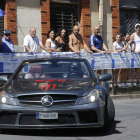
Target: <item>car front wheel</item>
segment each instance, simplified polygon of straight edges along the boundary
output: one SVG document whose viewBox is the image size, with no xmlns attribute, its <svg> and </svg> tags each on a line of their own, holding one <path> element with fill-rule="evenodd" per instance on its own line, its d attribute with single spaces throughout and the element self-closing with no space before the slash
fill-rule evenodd
<svg viewBox="0 0 140 140">
<path fill-rule="evenodd" d="M 104 121 L 104 125 L 101 129 L 103 133 L 104 131 L 104 133 L 110 130 L 112 125 L 113 125 L 114 120 L 115 116 L 115 109 L 114 104 L 111 98 L 108 96 L 106 100 L 105 111 Z"/>
</svg>

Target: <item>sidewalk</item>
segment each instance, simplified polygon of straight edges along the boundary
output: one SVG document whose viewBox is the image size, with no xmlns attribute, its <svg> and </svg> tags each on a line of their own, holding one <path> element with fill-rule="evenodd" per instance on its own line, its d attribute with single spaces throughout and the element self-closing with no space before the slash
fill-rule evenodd
<svg viewBox="0 0 140 140">
<path fill-rule="evenodd" d="M 112 99 L 113 100 L 117 100 L 130 99 L 136 99 L 140 98 L 140 94 L 124 94 L 122 95 L 110 95 Z"/>
<path fill-rule="evenodd" d="M 123 88 L 115 87 L 114 90 L 114 96 L 112 93 L 112 88 L 110 88 L 110 95 L 113 100 L 116 100 L 119 99 L 117 100 L 122 99 L 135 99 L 140 98 L 140 87 L 133 87 Z"/>
</svg>

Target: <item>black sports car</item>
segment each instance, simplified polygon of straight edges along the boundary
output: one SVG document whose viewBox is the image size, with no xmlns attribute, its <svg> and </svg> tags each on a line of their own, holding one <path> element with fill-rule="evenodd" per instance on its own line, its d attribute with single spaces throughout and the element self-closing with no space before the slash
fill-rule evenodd
<svg viewBox="0 0 140 140">
<path fill-rule="evenodd" d="M 26 60 L 21 63 L 14 73 L 10 79 L 5 85 L 1 87 L 0 92 L 0 129 L 9 128 L 33 129 L 60 128 L 78 128 L 101 127 L 105 131 L 109 130 L 114 120 L 115 112 L 114 105 L 110 97 L 109 92 L 109 84 L 106 80 L 111 80 L 111 74 L 101 74 L 97 79 L 92 68 L 88 61 L 86 59 L 66 58 L 51 58 L 49 59 L 36 59 Z M 3 80 L 1 78 L 1 83 Z"/>
</svg>

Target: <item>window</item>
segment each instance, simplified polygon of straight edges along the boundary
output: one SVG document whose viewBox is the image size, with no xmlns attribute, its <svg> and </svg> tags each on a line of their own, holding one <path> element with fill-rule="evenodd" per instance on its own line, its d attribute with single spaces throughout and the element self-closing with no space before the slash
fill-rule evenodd
<svg viewBox="0 0 140 140">
<path fill-rule="evenodd" d="M 61 27 L 65 27 L 67 29 L 67 33 L 69 36 L 72 32 L 72 29 L 74 25 L 78 24 L 78 5 L 74 4 L 57 3 L 56 3 L 51 3 L 50 6 L 50 17 L 51 25 L 51 29 L 54 29 L 56 33 Z"/>
<path fill-rule="evenodd" d="M 4 17 L 0 17 L 0 36 L 4 30 Z M 4 9 L 4 0 L 0 0 L 0 7 L 3 11 Z"/>
<path fill-rule="evenodd" d="M 42 79 L 59 78 L 64 79 L 69 78 L 67 79 L 75 78 L 79 79 L 91 78 L 91 74 L 86 62 L 83 60 L 65 60 L 61 59 L 57 60 L 53 59 L 55 60 L 50 60 L 39 62 L 33 63 L 29 63 L 28 61 L 27 65 L 25 62 L 25 66 L 23 63 L 23 67 L 21 71 L 17 74 L 18 79 L 39 79 L 37 78 Z M 29 67 L 27 69 L 25 72 L 25 67 Z"/>
<path fill-rule="evenodd" d="M 135 32 L 135 24 L 139 22 L 140 20 L 140 10 L 136 10 L 126 9 L 120 9 L 120 32 L 123 34 L 128 33 L 126 32 L 133 34 L 131 33 Z"/>
</svg>

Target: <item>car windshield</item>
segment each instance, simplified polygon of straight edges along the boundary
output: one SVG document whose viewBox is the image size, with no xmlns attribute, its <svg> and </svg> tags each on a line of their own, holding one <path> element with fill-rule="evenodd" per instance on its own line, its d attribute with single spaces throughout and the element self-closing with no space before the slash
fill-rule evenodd
<svg viewBox="0 0 140 140">
<path fill-rule="evenodd" d="M 26 62 L 23 64 L 23 68 L 21 70 L 17 75 L 17 80 L 20 80 L 25 79 L 23 80 L 32 79 L 57 79 L 55 78 L 62 79 L 69 79 L 74 78 L 79 79 L 83 78 L 84 79 L 89 78 L 87 79 L 91 78 L 91 74 L 88 66 L 86 61 L 84 60 L 78 60 L 64 59 L 66 60 L 61 59 L 57 60 L 53 59 L 52 60 L 48 60 L 36 62 Z"/>
</svg>

